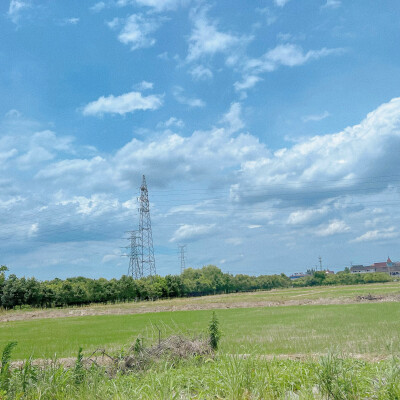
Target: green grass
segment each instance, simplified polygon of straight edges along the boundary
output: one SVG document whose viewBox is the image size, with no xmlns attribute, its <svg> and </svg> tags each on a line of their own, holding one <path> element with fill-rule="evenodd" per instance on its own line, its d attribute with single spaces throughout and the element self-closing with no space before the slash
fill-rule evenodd
<svg viewBox="0 0 400 400">
<path fill-rule="evenodd" d="M 281 399 L 325 399 L 346 400 L 367 399 L 394 400 L 400 398 L 400 361 L 395 359 L 376 364 L 340 358 L 334 355 L 329 355 L 317 361 L 268 361 L 255 357 L 244 359 L 228 356 L 219 356 L 214 360 L 206 360 L 192 359 L 175 363 L 161 359 L 144 372 L 117 373 L 111 377 L 100 368 L 93 368 L 83 372 L 80 380 L 76 380 L 76 370 L 59 368 L 50 365 L 44 369 L 36 369 L 29 366 L 21 370 L 13 371 L 9 386 L 8 398 L 53 400 L 86 399 L 146 399 L 153 400 L 180 399 L 226 399 L 230 400 Z"/>
<path fill-rule="evenodd" d="M 337 305 L 297 306 L 218 310 L 217 314 L 224 335 L 221 341 L 221 351 L 231 353 L 286 354 L 307 353 L 323 353 L 330 349 L 353 353 L 388 354 L 399 351 L 400 335 L 400 302 Z M 138 335 L 142 335 L 149 341 L 158 337 L 156 326 L 161 327 L 164 337 L 173 332 L 198 332 L 206 330 L 212 313 L 210 310 L 193 311 L 167 312 L 129 315 L 110 315 L 62 318 L 8 322 L 0 324 L 0 348 L 13 339 L 19 343 L 13 356 L 22 359 L 32 356 L 36 358 L 51 357 L 55 354 L 59 357 L 74 356 L 81 345 L 85 352 L 99 348 L 116 348 L 132 343 Z"/>
<path fill-rule="evenodd" d="M 93 304 L 81 307 L 71 307 L 64 310 L 66 315 L 69 310 L 75 309 L 82 310 L 89 308 L 99 312 L 106 311 L 111 313 L 115 310 L 123 310 L 135 312 L 140 312 L 144 309 L 156 309 L 160 307 L 170 307 L 183 308 L 187 306 L 193 306 L 206 307 L 211 304 L 219 306 L 218 304 L 225 305 L 229 304 L 233 307 L 237 306 L 241 303 L 249 304 L 249 306 L 262 302 L 267 303 L 272 303 L 277 305 L 289 302 L 314 302 L 312 301 L 335 299 L 337 302 L 349 300 L 353 300 L 360 295 L 366 295 L 370 293 L 377 296 L 382 295 L 400 295 L 400 282 L 390 282 L 388 283 L 382 283 L 342 286 L 325 286 L 277 289 L 266 291 L 262 291 L 205 296 L 201 297 L 181 298 L 154 301 L 132 302 L 106 305 L 100 304 Z M 0 311 L 0 315 L 5 316 L 19 314 L 31 311 L 39 311 L 30 307 L 26 307 L 21 310 L 19 309 L 7 311 Z"/>
</svg>

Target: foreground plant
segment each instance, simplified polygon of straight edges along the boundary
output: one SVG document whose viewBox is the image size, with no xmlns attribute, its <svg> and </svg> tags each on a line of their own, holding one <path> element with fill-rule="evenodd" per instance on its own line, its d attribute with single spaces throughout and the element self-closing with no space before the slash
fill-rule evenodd
<svg viewBox="0 0 400 400">
<path fill-rule="evenodd" d="M 212 318 L 209 325 L 209 329 L 210 345 L 215 352 L 218 348 L 218 344 L 221 338 L 221 332 L 219 326 L 219 322 L 216 315 L 215 310 L 212 315 Z"/>
</svg>

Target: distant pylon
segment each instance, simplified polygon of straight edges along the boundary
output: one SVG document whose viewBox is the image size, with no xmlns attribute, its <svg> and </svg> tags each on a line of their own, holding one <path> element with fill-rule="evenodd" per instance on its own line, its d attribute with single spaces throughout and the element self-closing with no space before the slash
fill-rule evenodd
<svg viewBox="0 0 400 400">
<path fill-rule="evenodd" d="M 141 276 L 152 276 L 156 275 L 156 271 L 153 244 L 149 202 L 148 195 L 148 191 L 145 177 L 143 174 L 142 184 L 140 189 L 139 206 L 139 236 L 138 234 L 140 252 L 139 257 L 139 262 L 141 270 Z"/>
<path fill-rule="evenodd" d="M 138 243 L 139 236 L 138 235 L 138 231 L 130 231 L 130 253 L 129 255 L 130 259 L 129 263 L 128 276 L 132 276 L 135 279 L 140 279 L 143 275 L 140 263 L 139 262 L 139 255 L 140 251 Z"/>
<path fill-rule="evenodd" d="M 181 274 L 183 273 L 186 267 L 185 260 L 185 251 L 186 245 L 178 245 L 178 246 L 180 250 L 180 254 L 181 270 Z"/>
</svg>

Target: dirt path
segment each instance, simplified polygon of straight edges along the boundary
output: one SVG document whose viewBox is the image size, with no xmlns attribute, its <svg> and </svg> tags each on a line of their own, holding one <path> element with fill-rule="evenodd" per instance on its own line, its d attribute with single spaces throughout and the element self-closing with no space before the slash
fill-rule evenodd
<svg viewBox="0 0 400 400">
<path fill-rule="evenodd" d="M 221 302 L 197 303 L 181 301 L 171 302 L 173 304 L 162 304 L 163 301 L 153 303 L 145 302 L 126 304 L 120 306 L 116 305 L 104 306 L 90 306 L 78 308 L 50 309 L 43 309 L 31 311 L 6 311 L 0 314 L 0 322 L 19 321 L 37 319 L 74 317 L 102 315 L 122 315 L 152 313 L 174 311 L 206 310 L 215 309 L 248 308 L 286 306 L 311 305 L 321 305 L 350 304 L 372 302 L 400 302 L 400 295 L 382 295 L 373 299 L 361 299 L 357 297 L 345 298 L 347 297 L 337 298 L 301 299 L 278 301 L 252 301 L 252 300 L 240 302 Z"/>
</svg>

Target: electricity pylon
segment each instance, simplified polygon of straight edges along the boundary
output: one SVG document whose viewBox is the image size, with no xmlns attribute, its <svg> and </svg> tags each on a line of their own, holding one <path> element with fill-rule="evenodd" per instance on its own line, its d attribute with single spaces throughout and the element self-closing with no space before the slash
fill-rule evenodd
<svg viewBox="0 0 400 400">
<path fill-rule="evenodd" d="M 178 245 L 179 249 L 180 249 L 180 253 L 181 269 L 181 274 L 183 273 L 186 267 L 185 260 L 185 251 L 186 245 Z"/>
<path fill-rule="evenodd" d="M 138 236 L 138 232 L 137 230 L 135 231 L 130 231 L 130 253 L 129 255 L 130 259 L 129 263 L 128 276 L 132 276 L 135 279 L 140 279 L 143 275 L 141 267 L 139 261 L 139 255 Z"/>
<path fill-rule="evenodd" d="M 138 233 L 139 257 L 140 277 L 145 276 L 152 276 L 156 275 L 155 261 L 153 244 L 149 202 L 148 195 L 148 191 L 145 177 L 143 174 L 142 184 L 140 189 L 139 206 L 139 229 Z"/>
</svg>

